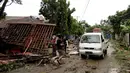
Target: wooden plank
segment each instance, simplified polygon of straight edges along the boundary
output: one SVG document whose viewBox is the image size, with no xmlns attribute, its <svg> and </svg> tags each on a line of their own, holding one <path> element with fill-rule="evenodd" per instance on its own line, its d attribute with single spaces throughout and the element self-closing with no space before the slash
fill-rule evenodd
<svg viewBox="0 0 130 73">
<path fill-rule="evenodd" d="M 24 43 L 26 38 L 28 37 L 26 36 L 30 34 L 28 34 L 29 30 L 30 29 L 32 28 L 28 26 L 30 25 L 27 24 L 25 29 L 26 29 L 24 34 L 22 35 L 22 39 L 21 43 Z"/>
<path fill-rule="evenodd" d="M 9 29 L 12 29 L 13 25 L 11 26 L 10 24 L 5 32 L 5 37 L 9 32 L 10 34 Z"/>
<path fill-rule="evenodd" d="M 49 28 L 47 25 L 48 28 L 45 35 L 44 39 L 45 39 L 43 42 L 43 44 L 46 45 L 46 39 L 48 34 Z M 44 47 L 45 47 L 46 46 L 44 46 Z"/>
<path fill-rule="evenodd" d="M 20 32 L 23 30 L 23 26 L 22 25 L 18 25 L 18 31 L 17 29 L 18 33 L 17 38 L 16 36 L 15 40 L 17 44 L 19 42 L 19 38 L 22 36 L 19 35 L 23 33 Z"/>
<path fill-rule="evenodd" d="M 43 40 L 44 30 L 44 26 L 42 26 L 42 27 L 39 37 L 40 35 L 39 40 L 40 40 L 39 47 L 37 48 L 42 49 L 41 46 L 42 48 L 42 42 L 44 39 Z"/>
<path fill-rule="evenodd" d="M 26 39 L 24 40 L 27 40 L 27 38 L 32 37 L 32 41 L 33 39 L 33 37 L 32 36 L 35 29 L 36 25 L 31 25 L 32 29 L 31 27 L 30 33 L 27 35 Z M 26 48 L 26 44 L 27 46 L 26 42 L 27 41 L 25 41 L 24 48 Z M 33 49 L 29 49 L 31 53 L 33 50 Z M 31 44 L 29 48 L 33 48 L 31 46 Z"/>
<path fill-rule="evenodd" d="M 13 35 L 15 34 L 15 30 L 18 29 L 16 27 L 18 26 L 14 25 L 14 28 L 10 30 L 11 33 L 9 35 L 9 40 L 8 38 L 9 42 L 10 44 L 13 40 Z"/>
<path fill-rule="evenodd" d="M 34 38 L 34 42 L 32 42 L 33 44 L 33 48 L 36 48 L 37 44 L 37 41 L 38 37 L 37 36 L 40 31 L 39 25 L 38 27 L 37 24 L 35 30 L 37 30 L 37 31 L 33 33 Z"/>
<path fill-rule="evenodd" d="M 37 38 L 36 48 L 39 49 L 40 39 L 40 35 L 42 31 L 42 29 L 41 25 L 38 25 L 40 30 L 38 34 L 37 36 L 36 34 Z"/>
<path fill-rule="evenodd" d="M 11 32 L 9 31 L 15 26 L 11 25 L 13 26 L 9 25 L 11 27 L 6 29 L 8 30 L 3 34 L 5 35 L 3 35 L 6 40 L 6 37 L 10 35 Z"/>
<path fill-rule="evenodd" d="M 55 28 L 56 27 L 52 26 L 52 30 L 50 34 L 50 39 L 53 34 Z"/>
<path fill-rule="evenodd" d="M 8 28 L 12 27 L 7 24 L 5 25 L 9 27 L 5 27 L 3 30 L 2 28 L 3 32 L 2 38 L 5 38 L 5 36 L 8 30 Z"/>
<path fill-rule="evenodd" d="M 28 34 L 26 36 L 27 39 L 30 35 L 32 38 L 32 43 L 30 45 L 31 48 L 33 48 L 33 44 L 32 44 L 35 40 L 34 36 L 33 32 L 34 34 L 36 27 L 35 29 L 36 25 L 35 26 L 33 25 L 29 26 L 31 27 L 29 30 Z M 32 32 L 32 30 L 33 30 L 33 31 Z M 25 38 L 25 40 L 26 40 L 26 39 Z"/>
<path fill-rule="evenodd" d="M 23 41 L 24 43 L 26 39 L 29 34 L 30 34 L 33 27 L 30 25 L 27 26 L 27 31 L 25 35 L 25 39 L 24 37 Z"/>
<path fill-rule="evenodd" d="M 21 37 L 19 43 L 23 43 L 25 38 L 27 37 L 25 36 L 29 34 L 27 33 L 30 28 L 28 28 L 28 25 L 23 25 L 25 30 L 24 30 L 22 35 L 20 35 Z"/>
<path fill-rule="evenodd" d="M 50 40 L 52 35 L 51 34 L 53 30 L 53 28 L 54 27 L 50 26 L 50 30 L 48 35 L 47 38 L 48 39 Z"/>
<path fill-rule="evenodd" d="M 49 25 L 48 28 L 49 29 L 47 33 L 46 38 L 45 44 L 48 46 L 48 43 L 47 43 L 49 39 L 48 38 L 49 35 L 51 31 L 51 27 Z"/>
<path fill-rule="evenodd" d="M 23 40 L 23 36 L 26 32 L 27 25 L 21 25 L 23 31 L 19 31 L 22 33 L 19 35 L 19 38 L 18 43 L 24 42 L 21 40 Z"/>
<path fill-rule="evenodd" d="M 44 45 L 45 37 L 47 30 L 48 29 L 46 25 L 44 25 L 44 30 L 43 28 L 44 31 L 42 36 L 43 38 L 41 39 L 43 39 L 42 43 L 42 47 L 40 48 L 44 49 L 44 47 L 45 43 Z"/>
<path fill-rule="evenodd" d="M 13 29 L 10 29 L 10 33 L 11 32 L 9 36 L 9 40 L 8 38 L 10 44 L 13 40 L 13 37 L 15 33 L 16 28 L 17 26 L 15 24 Z"/>
<path fill-rule="evenodd" d="M 34 36 L 38 34 L 38 30 L 40 30 L 36 28 L 38 28 L 36 24 L 36 27 L 34 29 L 33 36 L 32 34 L 33 40 L 31 46 L 34 46 L 31 48 L 35 48 L 36 36 Z"/>
<path fill-rule="evenodd" d="M 47 37 L 48 41 L 46 42 L 49 42 L 51 39 L 54 29 L 54 27 L 52 26 L 50 26 L 50 31 Z M 47 43 L 47 47 L 49 44 L 49 43 Z"/>
<path fill-rule="evenodd" d="M 44 39 L 46 31 L 44 30 L 48 27 L 43 26 L 45 27 L 41 30 L 43 31 L 41 38 L 42 40 L 40 43 L 41 46 L 39 47 L 42 49 L 44 48 L 42 46 L 45 44 L 43 43 L 45 39 L 45 37 Z"/>
<path fill-rule="evenodd" d="M 43 54 L 44 53 L 43 49 L 44 49 L 43 45 L 44 47 L 44 43 L 43 43 L 45 39 L 45 35 L 47 31 L 48 27 L 47 29 L 47 26 L 44 25 L 44 29 L 41 30 L 43 31 L 42 38 L 42 45 L 40 49 L 39 48 L 39 53 L 43 52 L 41 53 Z"/>
<path fill-rule="evenodd" d="M 41 28 L 41 31 L 38 36 L 39 36 L 39 40 L 38 38 L 39 44 L 37 46 L 40 50 L 41 48 L 41 41 L 43 40 L 42 37 L 43 30 L 44 26 Z"/>
<path fill-rule="evenodd" d="M 44 41 L 43 39 L 42 46 L 41 48 L 44 48 Z M 53 31 L 52 28 L 49 28 L 49 29 Z M 50 31 L 50 33 L 51 33 L 51 32 Z M 48 33 L 48 35 L 49 35 L 49 34 Z M 44 39 L 45 39 L 45 38 L 44 37 Z"/>
<path fill-rule="evenodd" d="M 36 28 L 36 27 L 37 26 L 32 24 L 32 29 L 27 37 L 32 37 L 32 42 L 33 42 L 35 38 L 32 36 L 34 36 L 34 32 Z M 30 44 L 30 46 L 31 46 L 31 45 Z"/>
<path fill-rule="evenodd" d="M 10 42 L 8 43 L 10 43 L 14 42 L 14 38 L 16 34 L 17 28 L 19 26 L 15 25 L 15 27 L 13 31 L 11 31 L 12 33 L 10 35 Z"/>
</svg>

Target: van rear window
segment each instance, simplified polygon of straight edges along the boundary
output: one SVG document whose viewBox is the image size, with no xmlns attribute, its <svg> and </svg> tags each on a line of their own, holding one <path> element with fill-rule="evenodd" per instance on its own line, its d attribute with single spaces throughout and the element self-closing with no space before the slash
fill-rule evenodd
<svg viewBox="0 0 130 73">
<path fill-rule="evenodd" d="M 84 35 L 81 39 L 81 43 L 100 43 L 100 35 Z"/>
</svg>

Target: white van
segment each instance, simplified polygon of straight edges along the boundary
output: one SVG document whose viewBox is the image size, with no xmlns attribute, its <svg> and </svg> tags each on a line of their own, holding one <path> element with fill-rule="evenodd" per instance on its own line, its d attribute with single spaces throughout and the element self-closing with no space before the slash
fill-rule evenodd
<svg viewBox="0 0 130 73">
<path fill-rule="evenodd" d="M 85 58 L 90 55 L 93 55 L 98 56 L 103 59 L 107 53 L 107 50 L 108 46 L 107 42 L 104 38 L 104 37 L 103 33 L 99 32 L 95 32 L 97 33 L 94 32 L 92 33 L 86 33 L 81 36 L 79 44 L 79 53 L 81 56 L 81 58 Z"/>
</svg>

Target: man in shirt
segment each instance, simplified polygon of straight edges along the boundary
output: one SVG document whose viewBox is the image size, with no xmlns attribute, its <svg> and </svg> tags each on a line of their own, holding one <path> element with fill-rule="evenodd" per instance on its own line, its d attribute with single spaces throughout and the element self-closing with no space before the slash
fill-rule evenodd
<svg viewBox="0 0 130 73">
<path fill-rule="evenodd" d="M 64 55 L 64 51 L 63 46 L 64 46 L 62 36 L 60 35 L 58 36 L 57 45 L 57 50 L 59 53 L 59 55 Z"/>
</svg>

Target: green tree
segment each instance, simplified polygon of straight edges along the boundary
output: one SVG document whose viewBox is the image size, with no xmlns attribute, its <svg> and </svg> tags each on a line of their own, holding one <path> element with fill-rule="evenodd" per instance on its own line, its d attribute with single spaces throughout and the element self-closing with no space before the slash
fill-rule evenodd
<svg viewBox="0 0 130 73">
<path fill-rule="evenodd" d="M 123 11 L 119 11 L 121 12 L 117 11 L 116 14 L 108 17 L 108 22 L 109 20 L 110 26 L 111 24 L 114 31 L 113 34 L 113 38 L 115 38 L 115 34 L 117 34 L 119 36 L 121 31 L 121 27 L 120 26 L 123 21 L 124 21 L 123 17 L 124 19 L 125 10 Z"/>
<path fill-rule="evenodd" d="M 114 38 L 116 37 L 114 35 L 117 34 L 118 34 L 118 36 L 122 33 L 120 32 L 124 32 L 124 28 L 121 27 L 121 25 L 126 25 L 128 27 L 129 24 L 130 26 L 130 6 L 125 10 L 121 11 L 117 11 L 115 15 L 112 15 L 108 17 L 109 24 L 113 26 L 112 27 L 114 31 L 113 33 Z"/>
<path fill-rule="evenodd" d="M 71 25 L 72 23 L 73 17 L 71 15 L 75 10 L 75 8 L 71 9 L 69 8 L 70 4 L 70 3 L 69 1 L 67 6 L 68 10 L 67 9 L 68 13 L 67 18 L 68 20 L 67 21 L 68 31 L 70 31 L 72 27 Z"/>
<path fill-rule="evenodd" d="M 39 11 L 41 15 L 42 13 L 43 17 L 44 15 L 47 20 L 48 18 L 50 23 L 55 23 L 57 25 L 55 31 L 57 33 L 64 34 L 68 34 L 69 30 L 71 29 L 72 19 L 70 18 L 72 18 L 71 14 L 76 10 L 74 8 L 72 9 L 69 8 L 70 3 L 65 0 L 42 0 L 41 5 L 41 7 Z"/>
<path fill-rule="evenodd" d="M 70 33 L 74 35 L 81 35 L 85 32 L 84 28 L 85 27 L 81 25 L 81 22 L 78 22 L 76 19 L 72 18 L 72 23 L 71 27 L 72 25 Z"/>
<path fill-rule="evenodd" d="M 96 28 L 100 28 L 102 31 L 103 32 L 105 33 L 103 34 L 107 33 L 111 33 L 111 27 L 112 29 L 111 25 L 106 25 L 96 24 L 87 28 L 86 32 L 93 32 L 93 29 Z"/>
<path fill-rule="evenodd" d="M 82 21 L 78 22 L 85 27 L 84 28 L 90 27 L 90 25 L 84 20 Z"/>
</svg>

